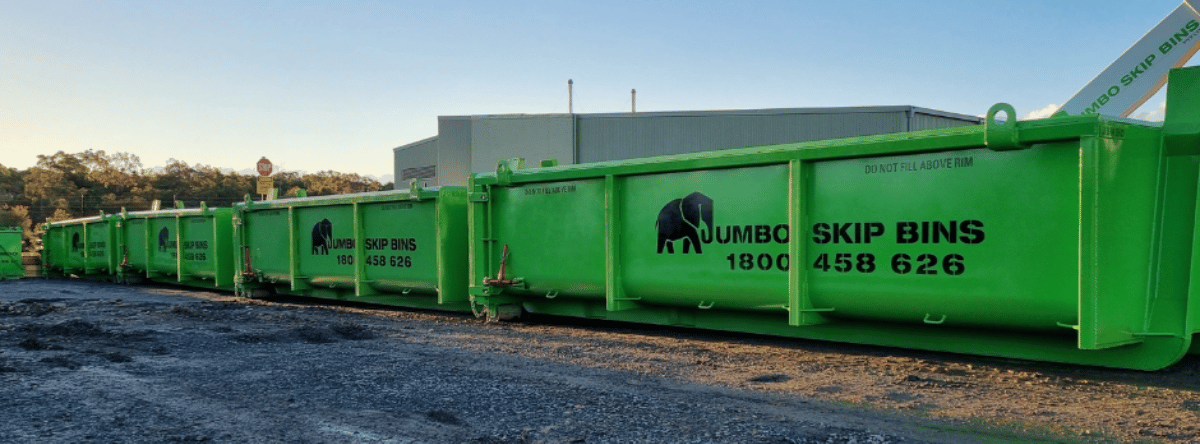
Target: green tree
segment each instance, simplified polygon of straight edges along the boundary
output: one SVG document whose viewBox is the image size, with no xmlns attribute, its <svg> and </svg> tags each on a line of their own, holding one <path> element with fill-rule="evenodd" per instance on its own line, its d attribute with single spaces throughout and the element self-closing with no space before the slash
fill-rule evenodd
<svg viewBox="0 0 1200 444">
<path fill-rule="evenodd" d="M 0 164 L 0 203 L 11 205 L 29 201 L 25 196 L 24 187 L 24 174 L 14 168 L 8 168 Z"/>
<path fill-rule="evenodd" d="M 67 153 L 60 151 L 52 155 L 39 155 L 37 166 L 31 168 L 24 177 L 24 194 L 28 200 L 34 220 L 43 220 L 55 209 L 77 211 L 81 214 L 93 214 L 98 211 L 114 213 L 127 206 L 139 209 L 149 201 L 143 194 L 148 184 L 139 158 L 135 155 L 121 152 L 110 154 L 102 150 L 89 150 L 79 153 Z"/>
<path fill-rule="evenodd" d="M 16 227 L 20 226 L 21 221 L 18 215 L 7 204 L 0 204 L 0 227 Z"/>
<path fill-rule="evenodd" d="M 375 191 L 379 191 L 383 186 L 374 179 L 354 174 L 346 174 L 327 170 L 312 174 L 304 175 L 304 184 L 310 196 L 357 193 Z"/>
</svg>

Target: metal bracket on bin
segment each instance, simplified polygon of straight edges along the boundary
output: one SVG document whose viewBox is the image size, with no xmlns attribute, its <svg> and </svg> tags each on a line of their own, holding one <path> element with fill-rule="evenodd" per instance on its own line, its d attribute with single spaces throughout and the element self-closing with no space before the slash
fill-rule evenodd
<svg viewBox="0 0 1200 444">
<path fill-rule="evenodd" d="M 498 162 L 496 172 L 496 180 L 498 185 L 506 186 L 512 184 L 513 171 L 515 170 L 524 168 L 524 158 L 519 157 L 515 158 L 502 160 Z"/>
<path fill-rule="evenodd" d="M 424 191 L 422 186 L 418 179 L 411 179 L 409 182 L 409 199 L 412 200 L 417 201 L 421 200 L 421 195 L 422 191 Z"/>
<path fill-rule="evenodd" d="M 504 244 L 503 250 L 498 273 L 496 278 L 489 278 L 485 277 L 483 280 L 484 285 L 491 287 L 509 287 L 520 284 L 523 281 L 519 278 L 508 279 L 505 274 L 508 252 L 508 245 Z"/>
<path fill-rule="evenodd" d="M 1008 103 L 997 103 L 990 108 L 985 119 L 985 144 L 989 149 L 998 151 L 1006 150 L 1027 149 L 1030 145 L 1022 144 L 1019 135 L 1016 110 Z M 1002 122 L 997 120 L 997 114 L 1004 113 L 1006 119 Z"/>
<path fill-rule="evenodd" d="M 122 269 L 132 268 L 132 264 L 130 264 L 129 259 L 129 250 L 128 246 L 123 246 L 123 250 L 122 261 L 117 266 Z"/>
<path fill-rule="evenodd" d="M 251 263 L 251 254 L 249 246 L 243 247 L 244 253 L 244 259 L 245 267 L 241 274 L 242 277 L 247 280 L 251 280 L 257 277 L 257 273 L 253 271 Z"/>
<path fill-rule="evenodd" d="M 935 319 L 933 314 L 927 312 L 923 321 L 926 324 L 938 325 L 942 324 L 946 321 L 947 317 L 944 313 L 939 318 Z"/>
</svg>

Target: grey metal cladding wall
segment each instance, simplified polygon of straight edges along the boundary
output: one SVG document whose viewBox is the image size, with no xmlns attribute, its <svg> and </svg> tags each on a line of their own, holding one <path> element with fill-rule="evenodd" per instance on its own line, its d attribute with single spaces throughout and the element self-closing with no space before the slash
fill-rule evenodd
<svg viewBox="0 0 1200 444">
<path fill-rule="evenodd" d="M 957 115 L 946 113 L 933 112 L 930 110 L 916 109 L 913 114 L 912 119 L 912 131 L 945 128 L 982 124 L 983 119 L 975 116 Z"/>
<path fill-rule="evenodd" d="M 471 133 L 472 119 L 468 116 L 441 116 L 438 122 L 438 168 L 437 175 L 441 185 L 467 185 L 470 173 L 472 144 Z"/>
<path fill-rule="evenodd" d="M 410 178 L 417 177 L 421 178 L 423 183 L 428 186 L 437 186 L 436 167 L 438 159 L 438 136 L 429 138 L 408 144 L 394 149 L 394 178 L 398 188 L 405 186 Z M 427 174 L 412 174 L 418 171 L 424 172 L 430 166 L 433 170 L 432 178 Z"/>
<path fill-rule="evenodd" d="M 591 162 L 777 144 L 904 131 L 907 127 L 908 107 L 888 107 L 878 112 L 782 112 L 774 114 L 759 112 L 749 113 L 723 112 L 703 114 L 664 113 L 660 115 L 633 114 L 619 115 L 579 115 L 578 127 L 579 162 Z"/>
<path fill-rule="evenodd" d="M 540 160 L 553 158 L 564 164 L 574 162 L 575 153 L 573 137 L 574 117 L 568 114 L 542 115 L 480 116 L 472 119 L 471 138 L 473 147 L 471 167 L 473 171 L 495 171 L 498 160 L 519 157 L 525 158 L 528 165 L 536 165 Z"/>
</svg>

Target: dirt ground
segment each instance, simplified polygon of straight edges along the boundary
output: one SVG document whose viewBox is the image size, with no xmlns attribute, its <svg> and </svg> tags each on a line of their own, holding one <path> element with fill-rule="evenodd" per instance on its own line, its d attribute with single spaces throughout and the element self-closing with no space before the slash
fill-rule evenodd
<svg viewBox="0 0 1200 444">
<path fill-rule="evenodd" d="M 0 282 L 0 442 L 318 442 L 479 443 L 734 442 L 756 443 L 1027 442 L 1200 442 L 1200 360 L 1193 356 L 1166 370 L 1152 373 L 1101 369 L 840 344 L 547 317 L 487 325 L 465 315 L 357 306 L 330 306 L 307 300 L 238 300 L 229 293 L 69 281 L 25 280 Z"/>
</svg>

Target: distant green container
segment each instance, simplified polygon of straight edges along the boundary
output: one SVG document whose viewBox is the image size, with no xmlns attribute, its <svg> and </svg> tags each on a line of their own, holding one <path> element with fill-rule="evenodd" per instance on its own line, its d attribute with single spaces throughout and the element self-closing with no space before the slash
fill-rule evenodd
<svg viewBox="0 0 1200 444">
<path fill-rule="evenodd" d="M 469 308 L 466 287 L 467 265 L 465 187 L 422 188 L 416 187 L 409 190 L 240 203 L 235 206 L 234 224 L 235 228 L 238 292 L 248 294 L 262 291 L 414 307 L 462 310 Z"/>
<path fill-rule="evenodd" d="M 110 223 L 110 217 L 103 214 L 98 216 L 48 223 L 44 225 L 43 246 L 43 268 L 45 276 L 68 276 L 98 278 L 115 277 L 119 261 L 117 253 L 115 224 Z"/>
<path fill-rule="evenodd" d="M 25 271 L 22 259 L 22 229 L 18 227 L 0 227 L 0 280 L 19 279 L 25 277 Z"/>
<path fill-rule="evenodd" d="M 144 278 L 155 281 L 203 287 L 233 289 L 232 208 L 209 208 L 202 203 L 199 208 L 132 212 L 111 216 L 115 225 L 119 261 L 118 273 L 122 281 L 136 281 Z"/>
<path fill-rule="evenodd" d="M 1010 105 L 996 105 L 981 126 L 526 170 L 502 161 L 497 172 L 472 175 L 470 199 L 472 270 L 470 291 L 476 310 L 497 318 L 526 311 L 1125 368 L 1158 369 L 1178 361 L 1188 350 L 1200 323 L 1200 238 L 1196 232 L 1200 144 L 1200 69 L 1173 72 L 1165 125 L 1087 115 L 1018 122 Z"/>
</svg>

